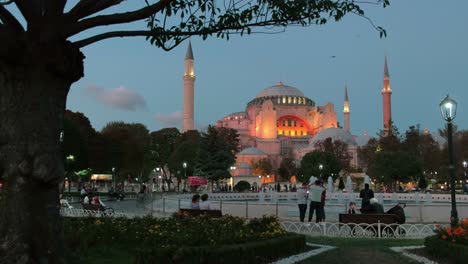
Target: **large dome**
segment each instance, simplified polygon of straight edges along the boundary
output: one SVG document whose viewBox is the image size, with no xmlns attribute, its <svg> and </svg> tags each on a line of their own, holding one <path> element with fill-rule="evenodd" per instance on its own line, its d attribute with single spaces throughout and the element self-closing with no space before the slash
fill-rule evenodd
<svg viewBox="0 0 468 264">
<path fill-rule="evenodd" d="M 257 148 L 251 147 L 250 148 L 246 148 L 242 150 L 242 151 L 237 154 L 241 155 L 265 155 L 267 154 L 263 151 Z"/>
<path fill-rule="evenodd" d="M 365 146 L 369 141 L 372 137 L 371 137 L 366 133 L 363 134 L 358 136 L 355 139 L 356 142 L 359 147 Z"/>
<path fill-rule="evenodd" d="M 348 132 L 340 128 L 330 128 L 322 130 L 314 136 L 310 143 L 313 147 L 316 143 L 323 141 L 324 141 L 328 138 L 331 138 L 333 142 L 334 141 L 338 140 L 347 144 L 350 146 L 356 146 L 357 144 L 353 136 Z"/>
<path fill-rule="evenodd" d="M 285 85 L 281 82 L 279 82 L 278 85 L 275 85 L 267 88 L 261 91 L 261 92 L 257 94 L 256 98 L 266 97 L 281 96 L 297 96 L 302 97 L 305 95 L 300 90 L 296 88 L 291 86 Z"/>
</svg>

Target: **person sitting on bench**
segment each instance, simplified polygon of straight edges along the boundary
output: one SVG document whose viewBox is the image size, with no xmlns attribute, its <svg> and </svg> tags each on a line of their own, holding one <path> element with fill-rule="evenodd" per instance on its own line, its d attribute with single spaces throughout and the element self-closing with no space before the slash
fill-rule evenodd
<svg viewBox="0 0 468 264">
<path fill-rule="evenodd" d="M 371 198 L 370 200 L 370 204 L 372 209 L 373 210 L 368 213 L 380 214 L 384 214 L 384 210 L 382 205 L 380 204 L 376 198 Z"/>
</svg>

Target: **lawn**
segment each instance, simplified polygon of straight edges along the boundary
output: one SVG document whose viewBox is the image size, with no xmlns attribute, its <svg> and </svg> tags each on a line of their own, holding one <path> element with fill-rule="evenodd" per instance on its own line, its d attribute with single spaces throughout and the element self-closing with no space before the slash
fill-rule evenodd
<svg viewBox="0 0 468 264">
<path fill-rule="evenodd" d="M 307 241 L 312 243 L 329 245 L 337 247 L 337 248 L 310 258 L 300 263 L 302 264 L 323 263 L 331 264 L 336 263 L 343 264 L 350 263 L 391 264 L 395 263 L 406 264 L 410 264 L 417 263 L 391 250 L 390 247 L 401 246 L 407 246 L 422 245 L 425 240 L 407 240 L 385 239 L 346 238 L 314 237 L 308 237 Z"/>
</svg>

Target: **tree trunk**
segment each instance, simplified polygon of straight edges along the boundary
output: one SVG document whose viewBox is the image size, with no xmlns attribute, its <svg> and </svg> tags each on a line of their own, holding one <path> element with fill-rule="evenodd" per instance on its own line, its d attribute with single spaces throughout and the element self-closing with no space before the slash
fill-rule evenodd
<svg viewBox="0 0 468 264">
<path fill-rule="evenodd" d="M 44 43 L 33 43 L 27 41 L 21 45 L 14 58 L 5 58 L 5 54 L 0 55 L 0 172 L 3 188 L 0 204 L 0 263 L 64 263 L 64 248 L 61 236 L 61 222 L 59 214 L 59 184 L 63 180 L 64 172 L 60 141 L 67 94 L 72 83 L 80 78 L 83 72 L 82 64 L 84 55 L 66 42 L 50 46 L 39 46 Z"/>
</svg>

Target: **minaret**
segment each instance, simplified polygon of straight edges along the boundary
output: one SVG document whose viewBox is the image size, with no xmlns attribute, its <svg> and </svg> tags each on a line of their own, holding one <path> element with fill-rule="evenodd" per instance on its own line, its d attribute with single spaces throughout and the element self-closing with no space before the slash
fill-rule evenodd
<svg viewBox="0 0 468 264">
<path fill-rule="evenodd" d="M 183 113 L 183 117 L 182 132 L 186 132 L 186 131 L 194 129 L 194 84 L 195 80 L 194 69 L 194 58 L 190 40 L 189 43 L 185 58 L 185 69 L 183 78 L 184 82 L 184 98 Z"/>
<path fill-rule="evenodd" d="M 391 130 L 391 124 L 392 120 L 391 113 L 391 97 L 392 91 L 390 85 L 389 75 L 387 62 L 387 58 L 385 55 L 384 72 L 384 77 L 382 93 L 383 103 L 383 119 L 384 131 L 387 132 Z"/>
<path fill-rule="evenodd" d="M 344 125 L 345 131 L 350 132 L 350 116 L 349 101 L 348 97 L 347 86 L 345 82 L 345 89 L 344 106 L 343 110 L 344 118 Z"/>
</svg>

